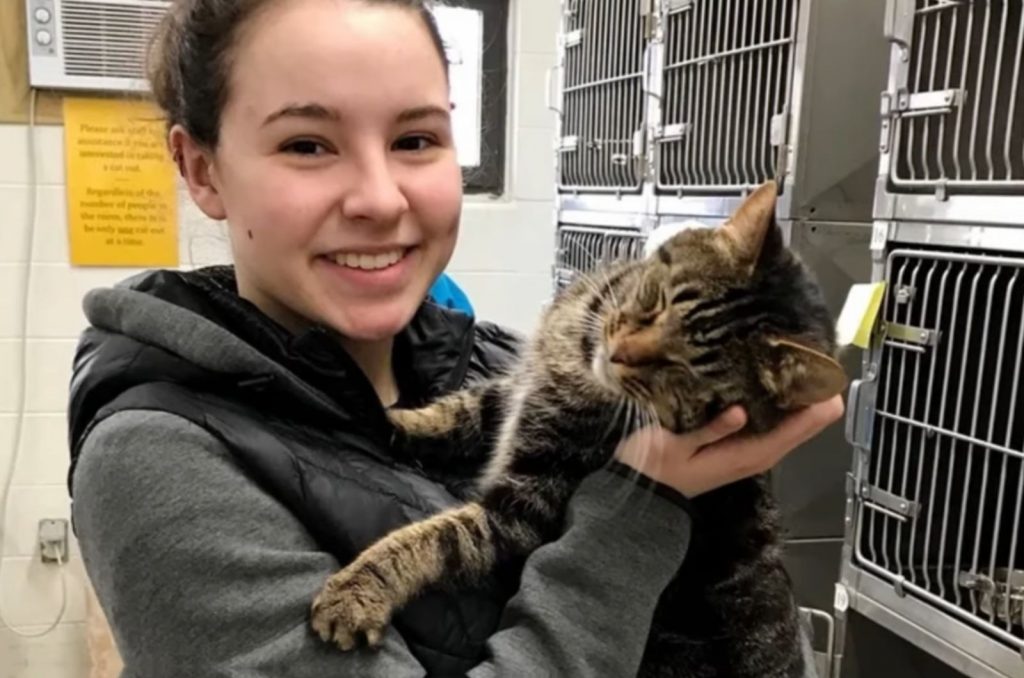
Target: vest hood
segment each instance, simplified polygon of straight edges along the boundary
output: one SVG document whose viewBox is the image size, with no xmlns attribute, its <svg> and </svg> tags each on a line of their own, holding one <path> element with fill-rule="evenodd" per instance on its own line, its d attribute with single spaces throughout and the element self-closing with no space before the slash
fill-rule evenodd
<svg viewBox="0 0 1024 678">
<path fill-rule="evenodd" d="M 73 465 L 82 439 L 99 410 L 133 386 L 153 382 L 174 383 L 201 392 L 241 387 L 257 395 L 264 406 L 282 414 L 301 413 L 304 420 L 314 418 L 324 426 L 357 426 L 384 434 L 384 412 L 363 373 L 341 348 L 335 332 L 317 325 L 298 335 L 291 334 L 237 294 L 233 268 L 221 266 L 190 271 L 150 270 L 111 287 L 92 290 L 84 298 L 83 307 L 89 326 L 82 335 L 74 358 L 69 407 L 69 438 Z M 415 405 L 507 368 L 520 348 L 521 338 L 491 324 L 475 322 L 471 317 L 425 302 L 404 332 L 396 338 L 395 358 L 403 406 Z"/>
</svg>

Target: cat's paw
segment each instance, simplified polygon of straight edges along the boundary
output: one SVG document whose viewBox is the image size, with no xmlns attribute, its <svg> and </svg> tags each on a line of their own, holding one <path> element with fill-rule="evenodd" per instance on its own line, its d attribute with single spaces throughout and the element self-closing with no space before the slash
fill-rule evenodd
<svg viewBox="0 0 1024 678">
<path fill-rule="evenodd" d="M 311 613 L 312 627 L 324 642 L 332 642 L 344 651 L 349 651 L 364 643 L 371 648 L 379 646 L 392 614 L 394 605 L 379 579 L 371 575 L 364 569 L 347 568 L 331 577 L 313 603 Z"/>
</svg>

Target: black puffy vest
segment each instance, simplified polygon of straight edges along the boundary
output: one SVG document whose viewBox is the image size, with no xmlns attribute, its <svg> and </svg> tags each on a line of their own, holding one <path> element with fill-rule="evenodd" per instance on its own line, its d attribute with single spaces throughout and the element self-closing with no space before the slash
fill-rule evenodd
<svg viewBox="0 0 1024 678">
<path fill-rule="evenodd" d="M 455 470 L 441 477 L 396 463 L 386 451 L 389 434 L 383 412 L 368 382 L 325 330 L 313 330 L 297 338 L 289 336 L 235 295 L 230 269 L 218 268 L 191 273 L 155 272 L 134 283 L 133 287 L 187 308 L 222 325 L 326 395 L 335 408 L 300 402 L 269 376 L 216 374 L 164 349 L 123 335 L 90 328 L 83 334 L 76 356 L 69 411 L 71 466 L 68 483 L 73 498 L 73 474 L 84 439 L 98 422 L 120 410 L 157 410 L 176 414 L 197 424 L 221 440 L 248 474 L 297 516 L 323 548 L 344 565 L 385 533 L 459 503 L 472 478 Z M 469 318 L 426 304 L 399 340 L 396 359 L 404 404 L 416 404 L 507 368 L 519 347 L 517 338 L 489 324 L 474 324 Z M 514 580 L 496 577 L 473 591 L 427 593 L 395 616 L 394 625 L 431 676 L 460 676 L 484 659 L 485 640 L 496 631 L 502 609 L 515 587 Z"/>
</svg>

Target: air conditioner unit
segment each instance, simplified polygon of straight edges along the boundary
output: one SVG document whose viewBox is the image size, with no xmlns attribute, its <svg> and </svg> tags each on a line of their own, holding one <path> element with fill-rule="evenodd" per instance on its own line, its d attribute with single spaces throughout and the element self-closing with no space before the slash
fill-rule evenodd
<svg viewBox="0 0 1024 678">
<path fill-rule="evenodd" d="M 46 89 L 122 92 L 146 91 L 149 87 L 145 77 L 146 52 L 151 35 L 170 5 L 169 0 L 25 0 L 28 36 L 29 82 L 32 87 Z"/>
</svg>

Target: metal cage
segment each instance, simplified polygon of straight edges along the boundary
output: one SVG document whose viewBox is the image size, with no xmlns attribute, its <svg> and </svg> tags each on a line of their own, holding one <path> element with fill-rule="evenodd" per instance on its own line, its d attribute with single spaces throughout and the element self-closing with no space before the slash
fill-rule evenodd
<svg viewBox="0 0 1024 678">
<path fill-rule="evenodd" d="M 770 2 L 701 2 L 693 0 L 676 0 L 666 5 L 664 22 L 662 126 L 656 156 L 657 188 L 663 192 L 690 191 L 738 194 L 776 177 L 784 159 L 779 154 L 784 145 L 791 94 L 798 7 L 797 0 L 774 0 Z"/>
<path fill-rule="evenodd" d="M 895 243 L 887 251 L 882 276 L 888 287 L 868 370 L 851 395 L 851 436 L 859 451 L 850 485 L 851 561 L 844 565 L 844 582 L 857 607 L 953 664 L 966 666 L 971 675 L 1024 676 L 1024 392 L 1024 255 Z"/>
<path fill-rule="evenodd" d="M 719 218 L 729 215 L 752 188 L 771 178 L 783 181 L 779 218 L 870 222 L 878 168 L 878 94 L 885 85 L 887 44 L 883 32 L 884 0 L 851 2 L 798 0 L 564 0 L 560 41 L 558 110 L 560 125 L 557 159 L 560 210 L 637 211 L 654 218 L 665 215 Z"/>
<path fill-rule="evenodd" d="M 1020 223 L 1024 197 L 1024 0 L 889 0 L 885 30 L 892 44 L 889 85 L 882 98 L 883 128 L 881 142 L 883 154 L 876 211 L 877 218 L 930 219 L 958 222 L 981 220 L 997 223 Z"/>
<path fill-rule="evenodd" d="M 619 260 L 639 258 L 642 253 L 645 236 L 643 232 L 637 229 L 604 228 L 591 226 L 559 225 L 557 230 L 556 267 L 556 290 L 562 290 L 580 275 L 590 275 L 601 265 Z"/>
<path fill-rule="evenodd" d="M 618 2 L 595 0 L 570 0 L 564 4 L 564 30 L 560 40 L 562 52 L 558 188 L 564 191 L 631 193 L 639 192 L 642 184 L 641 149 L 645 117 L 644 58 L 647 42 L 645 0 L 622 0 Z"/>
</svg>

